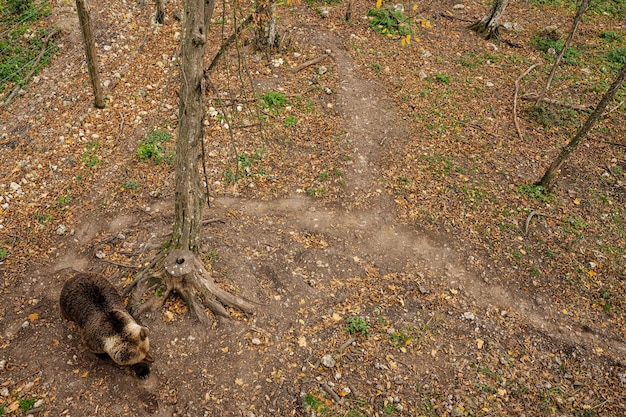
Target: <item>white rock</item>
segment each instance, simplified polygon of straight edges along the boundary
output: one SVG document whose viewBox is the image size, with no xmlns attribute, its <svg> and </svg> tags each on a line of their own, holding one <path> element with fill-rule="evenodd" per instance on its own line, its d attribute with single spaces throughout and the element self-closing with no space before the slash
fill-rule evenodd
<svg viewBox="0 0 626 417">
<path fill-rule="evenodd" d="M 320 361 L 322 365 L 328 368 L 330 368 L 334 367 L 336 363 L 332 356 L 330 355 L 326 355 L 322 357 Z"/>
<path fill-rule="evenodd" d="M 13 182 L 11 182 L 9 186 L 11 192 L 16 192 L 21 189 L 21 185 L 17 183 Z"/>
<path fill-rule="evenodd" d="M 459 3 L 453 6 L 453 9 L 464 9 L 466 5 Z"/>
<path fill-rule="evenodd" d="M 65 225 L 61 224 L 60 223 L 56 230 L 56 234 L 59 235 L 63 235 L 67 232 L 67 228 Z"/>
<path fill-rule="evenodd" d="M 476 317 L 475 316 L 472 312 L 467 312 L 463 313 L 463 318 L 469 320 L 475 320 Z"/>
</svg>

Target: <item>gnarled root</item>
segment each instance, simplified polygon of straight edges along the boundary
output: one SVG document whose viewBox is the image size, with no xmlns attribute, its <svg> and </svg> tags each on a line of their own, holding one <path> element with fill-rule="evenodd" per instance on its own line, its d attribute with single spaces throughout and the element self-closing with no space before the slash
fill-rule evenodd
<svg viewBox="0 0 626 417">
<path fill-rule="evenodd" d="M 216 317 L 231 318 L 224 306 L 234 307 L 246 313 L 252 313 L 254 309 L 251 302 L 228 292 L 217 286 L 209 272 L 205 268 L 201 261 L 189 250 L 173 250 L 162 261 L 163 272 L 157 277 L 143 277 L 137 280 L 130 302 L 131 307 L 137 305 L 143 294 L 150 287 L 155 286 L 158 281 L 166 287 L 162 296 L 151 298 L 138 308 L 137 313 L 139 314 L 160 308 L 171 293 L 176 292 L 181 296 L 195 316 L 204 324 L 210 324 L 210 320 L 205 312 L 205 306 L 209 308 Z"/>
</svg>

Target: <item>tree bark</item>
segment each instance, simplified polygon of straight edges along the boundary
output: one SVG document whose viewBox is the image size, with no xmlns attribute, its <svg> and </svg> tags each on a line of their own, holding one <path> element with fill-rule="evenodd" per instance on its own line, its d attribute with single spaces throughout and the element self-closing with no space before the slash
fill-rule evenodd
<svg viewBox="0 0 626 417">
<path fill-rule="evenodd" d="M 535 184 L 545 187 L 548 191 L 552 188 L 554 179 L 557 173 L 565 161 L 569 156 L 578 146 L 582 140 L 586 137 L 588 133 L 602 115 L 606 107 L 614 98 L 617 92 L 624 82 L 626 78 L 626 62 L 622 67 L 615 80 L 602 98 L 600 102 L 592 113 L 570 142 L 565 146 L 557 157 L 550 166 L 542 178 Z"/>
<path fill-rule="evenodd" d="M 492 39 L 499 39 L 499 21 L 505 9 L 509 2 L 509 0 L 494 0 L 491 10 L 487 15 L 480 20 L 470 25 L 469 29 L 476 31 L 481 37 L 487 40 Z"/>
<path fill-rule="evenodd" d="M 565 42 L 561 51 L 553 65 L 547 81 L 539 95 L 535 104 L 535 108 L 542 102 L 546 94 L 549 89 L 554 76 L 559 65 L 565 53 L 571 42 L 581 20 L 584 13 L 588 7 L 591 0 L 583 0 L 574 19 L 573 25 L 568 37 Z"/>
<path fill-rule="evenodd" d="M 213 0 L 186 0 L 184 4 L 184 29 L 182 51 L 178 137 L 176 145 L 175 168 L 175 221 L 170 248 L 188 250 L 198 254 L 203 207 L 207 197 L 202 190 L 200 168 L 200 147 L 204 132 L 203 126 L 204 114 L 204 60 L 208 26 L 212 9 Z"/>
<path fill-rule="evenodd" d="M 155 4 L 156 8 L 155 13 L 155 21 L 159 24 L 163 24 L 164 22 L 165 11 L 164 6 L 164 0 L 155 0 Z"/>
<path fill-rule="evenodd" d="M 255 38 L 256 45 L 258 49 L 268 52 L 277 46 L 278 42 L 278 36 L 277 32 L 275 11 L 276 7 L 276 0 L 257 0 L 256 7 L 256 12 L 257 26 Z"/>
<path fill-rule="evenodd" d="M 90 80 L 94 93 L 94 104 L 96 108 L 103 108 L 105 107 L 101 83 L 99 77 L 98 64 L 95 51 L 95 45 L 93 37 L 89 9 L 88 5 L 85 0 L 76 0 L 76 4 L 79 21 L 82 31 L 88 68 Z"/>
</svg>

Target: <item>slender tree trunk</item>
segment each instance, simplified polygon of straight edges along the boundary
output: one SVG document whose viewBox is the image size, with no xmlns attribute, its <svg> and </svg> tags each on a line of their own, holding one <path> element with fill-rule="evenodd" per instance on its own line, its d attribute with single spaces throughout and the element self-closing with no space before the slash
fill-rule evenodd
<svg viewBox="0 0 626 417">
<path fill-rule="evenodd" d="M 535 105 L 536 108 L 542 102 L 546 94 L 549 89 L 554 76 L 559 65 L 564 55 L 572 40 L 580 22 L 584 13 L 588 7 L 591 0 L 582 0 L 576 15 L 570 32 L 568 37 L 565 42 L 561 51 L 553 65 L 550 74 L 546 83 L 544 87 L 539 95 Z"/>
<path fill-rule="evenodd" d="M 175 220 L 171 244 L 173 249 L 184 249 L 198 254 L 203 207 L 207 197 L 203 191 L 200 173 L 200 148 L 204 132 L 203 126 L 204 112 L 204 60 L 208 26 L 213 9 L 214 0 L 184 0 L 184 29 L 182 51 L 179 120 L 175 162 Z"/>
<path fill-rule="evenodd" d="M 164 4 L 164 0 L 155 0 L 156 11 L 155 12 L 155 21 L 159 24 L 163 24 L 164 22 L 165 11 Z"/>
<path fill-rule="evenodd" d="M 476 31 L 480 36 L 487 40 L 490 39 L 499 39 L 499 21 L 505 9 L 509 2 L 509 0 L 494 0 L 491 10 L 487 15 L 480 20 L 470 25 L 469 29 Z"/>
<path fill-rule="evenodd" d="M 276 0 L 257 0 L 256 9 L 257 26 L 255 40 L 257 47 L 261 50 L 269 51 L 277 46 L 278 40 L 275 11 L 276 7 Z"/>
<path fill-rule="evenodd" d="M 554 178 L 565 161 L 569 156 L 577 147 L 600 118 L 608 104 L 613 100 L 617 92 L 624 82 L 626 78 L 626 63 L 625 63 L 611 86 L 607 91 L 596 108 L 588 118 L 583 126 L 579 130 L 575 136 L 562 150 L 558 156 L 550 166 L 542 178 L 537 184 L 542 186 L 549 190 L 553 185 Z"/>
<path fill-rule="evenodd" d="M 101 83 L 99 77 L 98 64 L 95 51 L 95 45 L 93 37 L 89 9 L 88 5 L 85 0 L 76 0 L 76 4 L 79 21 L 82 31 L 90 80 L 94 91 L 95 100 L 94 104 L 96 108 L 103 108 L 105 107 Z"/>
</svg>

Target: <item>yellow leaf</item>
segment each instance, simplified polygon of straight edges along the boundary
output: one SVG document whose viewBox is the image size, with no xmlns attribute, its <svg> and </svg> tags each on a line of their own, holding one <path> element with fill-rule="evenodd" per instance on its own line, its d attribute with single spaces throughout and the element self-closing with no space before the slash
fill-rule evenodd
<svg viewBox="0 0 626 417">
<path fill-rule="evenodd" d="M 401 45 L 404 46 L 405 46 L 405 42 L 406 43 L 404 36 L 401 40 Z"/>
<path fill-rule="evenodd" d="M 588 273 L 587 273 L 590 278 L 593 278 L 596 274 L 594 270 L 589 270 Z"/>
<path fill-rule="evenodd" d="M 412 9 L 413 11 L 417 10 L 417 6 L 418 8 L 417 4 L 413 6 Z"/>
<path fill-rule="evenodd" d="M 427 20 L 423 18 L 422 17 L 420 24 L 421 22 L 421 26 L 425 28 L 431 28 L 432 26 L 432 24 Z"/>
<path fill-rule="evenodd" d="M 411 36 L 410 34 L 406 36 L 406 43 L 409 44 L 410 44 L 411 40 Z"/>
<path fill-rule="evenodd" d="M 305 337 L 304 336 L 300 336 L 298 339 L 298 345 L 301 347 L 305 347 L 307 346 L 307 342 Z"/>
<path fill-rule="evenodd" d="M 15 411 L 19 408 L 19 401 L 15 401 L 10 405 L 9 406 L 6 411 L 7 411 L 8 415 L 9 414 Z"/>
<path fill-rule="evenodd" d="M 87 371 L 86 371 L 84 373 L 80 375 L 81 378 L 85 378 L 88 376 L 89 372 Z"/>
<path fill-rule="evenodd" d="M 236 378 L 235 383 L 240 386 L 244 385 L 243 384 L 243 380 L 240 378 Z"/>
<path fill-rule="evenodd" d="M 577 198 L 573 200 L 573 203 L 576 205 L 580 205 L 581 202 L 580 199 Z"/>
<path fill-rule="evenodd" d="M 484 345 L 484 340 L 480 339 L 476 339 L 476 341 L 478 349 L 482 349 Z"/>
<path fill-rule="evenodd" d="M 376 2 L 376 6 L 375 6 L 377 9 L 381 7 L 382 5 L 382 0 L 377 0 Z"/>
<path fill-rule="evenodd" d="M 33 313 L 28 316 L 29 321 L 33 322 L 39 318 L 39 314 L 37 313 Z"/>
</svg>

